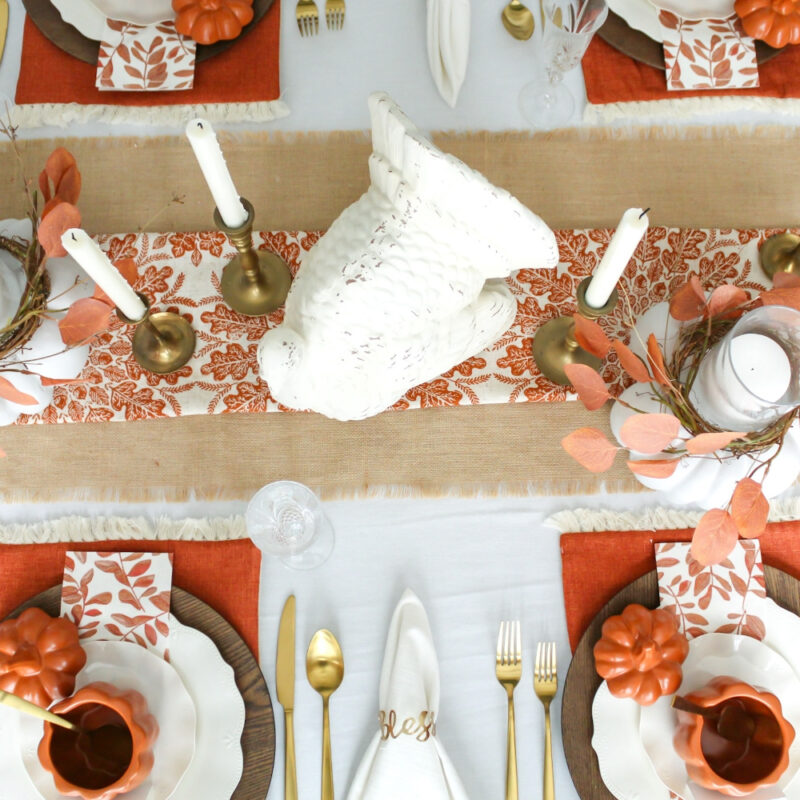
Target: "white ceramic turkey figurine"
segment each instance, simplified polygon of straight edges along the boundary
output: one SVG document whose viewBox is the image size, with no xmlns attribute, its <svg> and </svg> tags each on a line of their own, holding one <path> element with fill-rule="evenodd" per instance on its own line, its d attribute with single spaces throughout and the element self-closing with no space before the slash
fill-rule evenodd
<svg viewBox="0 0 800 800">
<path fill-rule="evenodd" d="M 259 347 L 259 366 L 274 398 L 288 407 L 313 410 L 339 420 L 363 419 L 383 411 L 414 386 L 435 377 L 496 342 L 512 323 L 518 306 L 502 278 L 522 268 L 554 267 L 559 259 L 554 235 L 543 222 L 504 190 L 494 187 L 481 175 L 427 141 L 387 94 L 377 93 L 369 97 L 373 148 L 369 161 L 371 185 L 361 198 L 346 209 L 306 255 L 286 301 L 284 322 L 264 335 Z"/>
</svg>

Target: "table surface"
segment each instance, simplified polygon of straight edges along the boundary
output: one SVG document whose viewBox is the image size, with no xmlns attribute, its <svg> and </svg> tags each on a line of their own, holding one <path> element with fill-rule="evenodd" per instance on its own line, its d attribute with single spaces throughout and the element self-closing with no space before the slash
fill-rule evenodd
<svg viewBox="0 0 800 800">
<path fill-rule="evenodd" d="M 550 513 L 564 508 L 599 507 L 629 510 L 658 504 L 656 494 L 559 497 L 523 497 L 408 499 L 375 498 L 324 503 L 337 537 L 332 557 L 320 568 L 307 572 L 292 571 L 268 556 L 263 559 L 260 607 L 260 662 L 274 700 L 275 696 L 275 653 L 280 613 L 286 597 L 293 592 L 297 597 L 296 700 L 295 721 L 300 800 L 318 797 L 321 750 L 321 704 L 304 678 L 304 652 L 314 631 L 325 626 L 337 635 L 344 651 L 345 680 L 331 702 L 334 772 L 338 796 L 344 797 L 366 746 L 376 730 L 379 677 L 389 620 L 404 589 L 409 586 L 420 596 L 429 616 L 441 667 L 441 700 L 438 733 L 472 798 L 504 797 L 506 730 L 506 698 L 494 675 L 494 657 L 499 620 L 521 619 L 523 634 L 523 678 L 515 694 L 519 778 L 522 796 L 538 796 L 542 773 L 543 714 L 532 688 L 532 667 L 538 640 L 557 642 L 559 682 L 562 688 L 570 658 L 562 597 L 559 532 L 543 523 Z M 175 504 L 76 504 L 0 506 L 0 522 L 28 522 L 71 514 L 173 516 L 224 515 L 243 512 L 244 503 L 222 502 Z M 561 749 L 560 693 L 553 707 L 556 793 L 560 800 L 577 800 Z M 283 798 L 283 715 L 276 703 L 277 756 L 269 798 Z"/>
<path fill-rule="evenodd" d="M 451 109 L 439 96 L 429 70 L 426 47 L 426 2 L 371 3 L 366 0 L 348 0 L 346 24 L 341 31 L 328 31 L 323 24 L 317 37 L 301 38 L 295 22 L 293 1 L 283 0 L 280 67 L 283 97 L 292 111 L 288 117 L 266 123 L 216 126 L 233 130 L 319 131 L 369 129 L 366 97 L 375 90 L 387 91 L 422 130 L 509 130 L 529 128 L 516 103 L 521 87 L 542 73 L 539 57 L 541 50 L 540 27 L 527 43 L 512 39 L 499 21 L 503 1 L 473 0 L 468 71 L 455 109 Z M 10 0 L 10 22 L 5 52 L 0 67 L 0 100 L 4 106 L 14 95 L 19 66 L 24 11 L 21 0 Z M 176 127 L 93 124 L 69 125 L 70 136 L 147 135 L 176 134 Z M 692 117 L 692 121 L 701 124 L 715 122 L 750 124 L 765 122 L 793 124 L 796 119 L 750 110 Z M 586 99 L 581 70 L 577 68 L 566 76 L 566 84 L 578 101 L 571 125 L 579 125 Z M 65 134 L 62 128 L 45 127 L 21 131 L 22 137 L 48 137 Z M 614 125 L 628 126 L 636 120 L 622 120 Z"/>
</svg>

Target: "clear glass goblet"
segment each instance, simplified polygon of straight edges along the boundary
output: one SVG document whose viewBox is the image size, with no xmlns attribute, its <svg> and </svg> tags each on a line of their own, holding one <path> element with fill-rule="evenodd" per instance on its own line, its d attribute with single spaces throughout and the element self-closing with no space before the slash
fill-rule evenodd
<svg viewBox="0 0 800 800">
<path fill-rule="evenodd" d="M 578 66 L 593 36 L 606 20 L 608 9 L 605 0 L 542 0 L 543 17 L 542 48 L 545 76 L 526 84 L 520 92 L 519 105 L 522 114 L 533 127 L 550 129 L 562 126 L 568 122 L 574 113 L 575 103 L 573 96 L 563 84 L 563 75 Z"/>
<path fill-rule="evenodd" d="M 245 516 L 248 535 L 262 552 L 278 557 L 284 565 L 294 569 L 312 569 L 322 564 L 331 554 L 334 544 L 334 532 L 318 498 L 308 487 L 294 481 L 277 481 L 264 486 L 250 499 Z"/>
</svg>

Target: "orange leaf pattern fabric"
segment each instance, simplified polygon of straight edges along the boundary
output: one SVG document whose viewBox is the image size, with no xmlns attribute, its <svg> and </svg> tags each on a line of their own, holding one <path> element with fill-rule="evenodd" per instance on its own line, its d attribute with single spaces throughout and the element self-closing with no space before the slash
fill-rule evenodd
<svg viewBox="0 0 800 800">
<path fill-rule="evenodd" d="M 103 38 L 100 44 L 95 85 L 100 91 L 166 91 L 187 90 L 193 87 L 195 66 L 196 44 L 192 39 L 182 37 L 176 30 L 173 22 L 161 22 L 150 25 L 138 25 L 106 18 Z"/>
<path fill-rule="evenodd" d="M 679 622 L 679 630 L 691 639 L 706 633 L 730 633 L 749 636 L 761 640 L 765 637 L 763 606 L 770 601 L 766 597 L 764 574 L 759 542 L 755 540 L 739 540 L 727 558 L 717 565 L 704 567 L 692 556 L 690 542 L 654 543 L 659 590 L 660 607 L 675 614 Z"/>
<path fill-rule="evenodd" d="M 759 86 L 758 69 L 753 39 L 745 33 L 738 17 L 734 16 L 724 19 L 687 20 L 662 9 L 658 15 L 662 34 L 666 69 L 667 89 L 671 91 L 753 88 Z"/>
<path fill-rule="evenodd" d="M 187 317 L 198 335 L 194 358 L 178 372 L 160 376 L 145 371 L 131 358 L 132 329 L 112 314 L 109 329 L 92 339 L 87 366 L 75 381 L 54 387 L 53 402 L 41 413 L 20 416 L 16 424 L 131 420 L 198 414 L 289 411 L 273 399 L 266 383 L 259 378 L 256 356 L 257 346 L 264 333 L 283 319 L 282 308 L 265 317 L 245 317 L 229 309 L 218 292 L 220 271 L 236 251 L 222 232 L 214 232 L 101 235 L 97 240 L 113 262 L 131 259 L 136 269 L 125 269 L 126 278 L 151 299 L 154 308 L 174 310 Z M 556 232 L 561 262 L 555 269 L 522 270 L 505 281 L 517 301 L 517 316 L 512 326 L 493 346 L 400 397 L 392 408 L 399 410 L 438 405 L 564 401 L 575 397 L 570 387 L 554 385 L 537 371 L 530 342 L 538 327 L 551 318 L 576 312 L 575 291 L 580 281 L 595 270 L 610 239 L 610 230 L 565 230 Z M 765 287 L 758 266 L 758 244 L 776 230 L 711 230 L 651 228 L 634 258 L 636 268 L 623 275 L 622 286 L 630 304 L 630 313 L 637 317 L 684 285 L 688 269 L 709 287 L 732 282 L 755 295 Z M 296 273 L 301 255 L 319 239 L 319 232 L 262 232 L 254 235 L 258 247 L 278 253 Z M 630 341 L 625 303 L 600 321 L 610 339 Z M 600 373 L 614 397 L 631 381 L 621 374 L 618 356 L 611 350 Z"/>
<path fill-rule="evenodd" d="M 68 551 L 66 554 L 62 588 L 61 614 L 76 623 L 81 640 L 102 641 L 106 640 L 131 642 L 150 650 L 162 657 L 167 657 L 170 626 L 170 601 L 172 585 L 172 554 L 145 552 L 102 552 Z"/>
</svg>

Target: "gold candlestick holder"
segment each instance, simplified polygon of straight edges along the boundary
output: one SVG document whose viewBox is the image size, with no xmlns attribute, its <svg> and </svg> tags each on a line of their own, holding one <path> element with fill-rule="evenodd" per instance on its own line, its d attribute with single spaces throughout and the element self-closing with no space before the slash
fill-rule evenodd
<svg viewBox="0 0 800 800">
<path fill-rule="evenodd" d="M 759 247 L 759 258 L 761 267 L 771 280 L 777 272 L 785 272 L 795 274 L 800 274 L 800 236 L 789 232 L 784 232 L 770 237 Z"/>
<path fill-rule="evenodd" d="M 227 227 L 216 207 L 214 213 L 215 225 L 228 236 L 239 253 L 225 267 L 222 274 L 221 287 L 224 300 L 235 311 L 248 316 L 261 316 L 277 309 L 285 302 L 292 280 L 289 266 L 277 255 L 268 251 L 257 251 L 253 245 L 252 236 L 254 209 L 251 203 L 244 198 L 240 198 L 248 216 L 244 223 L 236 228 Z"/>
<path fill-rule="evenodd" d="M 133 338 L 132 347 L 134 358 L 144 369 L 159 374 L 166 374 L 178 370 L 188 362 L 194 352 L 196 339 L 194 330 L 184 318 L 173 312 L 159 312 L 151 313 L 149 299 L 141 293 L 137 293 L 144 303 L 147 310 L 144 317 L 140 320 L 129 319 L 117 308 L 117 315 L 121 320 L 136 327 Z"/>
<path fill-rule="evenodd" d="M 602 363 L 600 359 L 581 348 L 574 335 L 575 322 L 572 316 L 562 316 L 547 322 L 538 329 L 533 339 L 533 355 L 538 368 L 546 377 L 555 383 L 565 385 L 571 383 L 564 371 L 566 365 L 576 363 L 585 364 L 598 371 Z M 615 288 L 605 306 L 595 309 L 587 304 L 585 297 L 591 278 L 587 277 L 577 287 L 577 297 L 578 313 L 587 318 L 594 320 L 611 312 L 617 304 L 618 293 Z"/>
</svg>

